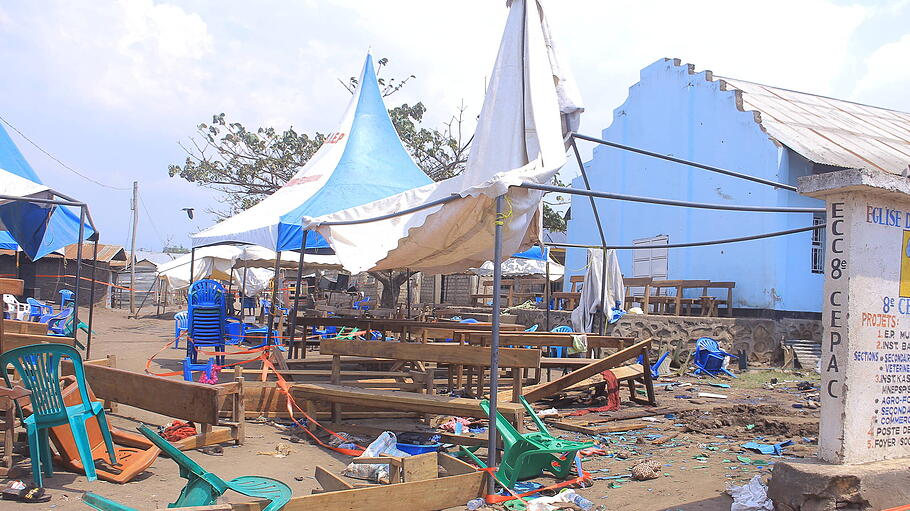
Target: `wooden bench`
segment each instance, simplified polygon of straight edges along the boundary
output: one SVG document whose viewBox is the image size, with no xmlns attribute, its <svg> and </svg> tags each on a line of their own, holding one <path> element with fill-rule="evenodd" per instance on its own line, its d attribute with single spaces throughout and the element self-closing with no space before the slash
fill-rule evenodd
<svg viewBox="0 0 910 511">
<path fill-rule="evenodd" d="M 650 277 L 636 277 L 634 278 L 623 278 L 623 282 L 625 290 L 624 307 L 627 311 L 637 303 L 644 313 L 648 313 L 649 307 L 650 285 L 653 279 Z M 641 294 L 634 292 L 634 288 L 642 288 Z"/>
<path fill-rule="evenodd" d="M 244 428 L 243 379 L 234 382 L 212 385 L 181 381 L 143 374 L 93 363 L 84 363 L 85 378 L 97 397 L 104 400 L 138 408 L 174 418 L 199 424 L 201 431 L 196 435 L 174 443 L 181 450 L 195 449 L 202 446 L 232 441 L 239 445 L 244 442 Z M 230 404 L 230 419 L 224 422 L 219 415 L 226 404 Z M 67 362 L 68 367 L 64 366 L 62 373 L 72 375 L 72 366 Z"/>
<path fill-rule="evenodd" d="M 459 366 L 471 366 L 490 367 L 491 348 L 461 345 L 452 343 L 438 344 L 362 341 L 328 339 L 319 346 L 321 355 L 332 355 L 332 373 L 330 386 L 315 384 L 293 386 L 295 392 L 303 392 L 308 401 L 328 401 L 333 403 L 332 412 L 333 422 L 339 422 L 341 415 L 340 403 L 403 411 L 418 411 L 424 413 L 448 413 L 456 407 L 461 414 L 484 417 L 477 400 L 471 399 L 434 396 L 434 380 L 432 372 L 422 365 L 426 362 Z M 418 371 L 411 371 L 412 376 L 423 372 L 426 384 L 422 394 L 361 388 L 341 385 L 341 356 L 364 356 L 418 364 Z M 505 348 L 499 350 L 500 368 L 513 368 L 512 398 L 516 403 L 522 394 L 523 380 L 520 369 L 540 367 L 540 352 L 536 350 Z M 319 387 L 335 390 L 344 387 L 346 394 L 333 398 L 333 392 L 316 392 Z M 417 406 L 421 401 L 425 401 L 425 409 Z"/>
<path fill-rule="evenodd" d="M 725 305 L 725 312 L 728 317 L 732 315 L 733 291 L 735 287 L 735 282 L 717 282 L 711 281 L 708 285 L 703 288 L 703 292 L 701 297 L 702 303 L 702 316 L 718 316 L 718 305 Z M 708 289 L 727 289 L 727 294 L 726 299 L 718 298 L 708 294 Z"/>
<path fill-rule="evenodd" d="M 648 287 L 651 290 L 655 291 L 655 294 L 647 296 L 648 303 L 654 306 L 653 314 L 663 314 L 684 315 L 684 309 L 691 310 L 692 305 L 696 304 L 701 302 L 701 298 L 686 298 L 684 295 L 686 289 L 702 289 L 711 283 L 707 280 L 652 280 Z M 663 289 L 667 290 L 671 289 L 675 290 L 675 294 L 660 294 Z M 670 306 L 674 306 L 671 312 Z M 646 309 L 645 313 L 649 313 Z"/>
<path fill-rule="evenodd" d="M 487 300 L 492 300 L 494 293 L 492 289 L 493 284 L 492 280 L 482 281 L 483 292 L 479 293 L 471 294 L 471 302 L 474 307 L 478 307 L 485 306 Z M 504 306 L 509 307 L 514 306 L 514 282 L 510 279 L 501 279 L 500 294 L 501 299 L 505 299 Z M 490 293 L 486 292 L 487 288 L 490 288 Z"/>
<path fill-rule="evenodd" d="M 556 307 L 563 310 L 574 310 L 580 300 L 581 290 L 584 280 L 584 275 L 576 275 L 570 277 L 570 291 L 566 292 L 555 292 L 551 295 L 558 305 L 562 299 L 566 302 L 565 307 Z"/>
</svg>

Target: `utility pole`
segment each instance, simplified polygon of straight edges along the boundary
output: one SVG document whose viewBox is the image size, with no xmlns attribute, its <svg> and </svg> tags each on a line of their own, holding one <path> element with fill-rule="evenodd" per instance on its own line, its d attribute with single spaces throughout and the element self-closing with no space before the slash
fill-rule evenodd
<svg viewBox="0 0 910 511">
<path fill-rule="evenodd" d="M 135 285 L 136 241 L 139 214 L 138 213 L 138 182 L 134 180 L 133 185 L 132 208 L 133 214 L 132 225 L 131 248 L 131 260 L 130 264 L 131 272 L 130 288 L 129 293 L 130 315 L 133 316 L 136 314 L 135 305 Z"/>
</svg>

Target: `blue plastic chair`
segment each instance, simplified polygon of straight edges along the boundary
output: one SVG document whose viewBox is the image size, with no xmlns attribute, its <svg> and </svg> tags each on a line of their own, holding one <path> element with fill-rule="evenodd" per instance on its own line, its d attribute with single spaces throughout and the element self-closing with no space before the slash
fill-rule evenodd
<svg viewBox="0 0 910 511">
<path fill-rule="evenodd" d="M 45 304 L 29 296 L 26 301 L 30 308 L 29 317 L 30 321 L 34 321 L 47 314 L 54 314 L 53 307 Z"/>
<path fill-rule="evenodd" d="M 191 361 L 189 357 L 186 357 L 183 364 L 183 379 L 190 382 L 194 381 L 193 372 L 204 372 L 210 380 L 212 379 L 214 368 L 215 359 L 210 357 L 206 363 L 195 363 Z"/>
<path fill-rule="evenodd" d="M 193 284 L 188 295 L 188 332 L 187 355 L 193 363 L 197 363 L 197 346 L 203 346 L 214 347 L 216 351 L 224 352 L 225 348 L 225 329 L 226 323 L 225 300 L 225 294 L 223 286 L 216 281 L 209 279 L 203 279 Z M 217 363 L 223 365 L 225 357 L 219 356 Z"/>
<path fill-rule="evenodd" d="M 256 302 L 254 297 L 247 297 L 243 296 L 245 297 L 241 297 L 241 303 L 242 315 L 255 315 Z M 247 314 L 247 310 L 249 310 L 249 314 Z"/>
<path fill-rule="evenodd" d="M 179 340 L 182 334 L 188 331 L 188 311 L 183 311 L 176 313 L 174 317 L 175 321 L 174 349 L 179 349 Z"/>
<path fill-rule="evenodd" d="M 538 330 L 539 326 L 538 324 L 535 324 L 525 330 L 527 332 L 535 332 Z"/>
<path fill-rule="evenodd" d="M 667 351 L 661 355 L 655 363 L 651 365 L 650 369 L 652 377 L 655 380 L 659 379 L 659 368 L 663 362 L 671 352 Z M 637 363 L 641 365 L 644 361 L 644 356 L 640 355 L 637 360 Z"/>
<path fill-rule="evenodd" d="M 554 346 L 549 348 L 548 356 L 553 357 L 560 358 L 564 358 L 567 356 L 567 352 L 568 348 L 564 346 Z M 551 329 L 551 332 L 558 333 L 569 333 L 574 331 L 570 326 L 562 325 Z"/>
<path fill-rule="evenodd" d="M 365 304 L 371 300 L 371 297 L 366 297 L 356 302 L 355 301 L 352 307 L 353 310 L 357 310 L 366 311 L 370 310 L 371 306 Z"/>
<path fill-rule="evenodd" d="M 75 302 L 75 293 L 68 289 L 61 289 L 59 292 L 61 298 L 60 303 L 61 309 L 65 308 L 69 306 L 73 306 Z"/>
<path fill-rule="evenodd" d="M 466 319 L 461 319 L 460 318 L 459 323 L 469 324 L 478 323 L 478 320 L 477 320 L 473 318 L 464 318 Z"/>
<path fill-rule="evenodd" d="M 48 333 L 52 334 L 63 335 L 65 334 L 66 327 L 66 323 L 71 317 L 73 310 L 72 308 L 66 308 L 56 314 L 42 317 L 38 322 L 47 324 Z"/>
<path fill-rule="evenodd" d="M 696 342 L 696 349 L 693 360 L 696 367 L 695 374 L 697 375 L 703 373 L 715 377 L 722 372 L 736 379 L 736 375 L 727 370 L 723 365 L 725 358 L 738 359 L 738 357 L 721 350 L 718 343 L 715 339 L 707 337 L 701 337 Z"/>
<path fill-rule="evenodd" d="M 96 418 L 106 446 L 110 463 L 118 464 L 110 432 L 101 402 L 91 401 L 88 395 L 81 356 L 75 348 L 67 345 L 50 343 L 25 346 L 7 351 L 0 356 L 0 371 L 7 386 L 12 386 L 6 369 L 11 364 L 19 375 L 22 383 L 31 393 L 32 414 L 23 420 L 27 431 L 33 476 L 36 486 L 43 486 L 42 474 L 53 476 L 52 458 L 48 438 L 48 428 L 68 424 L 71 429 L 88 481 L 96 480 L 97 476 L 85 422 L 92 417 Z M 60 363 L 63 358 L 69 358 L 72 362 L 81 400 L 79 405 L 65 406 L 60 385 Z"/>
</svg>

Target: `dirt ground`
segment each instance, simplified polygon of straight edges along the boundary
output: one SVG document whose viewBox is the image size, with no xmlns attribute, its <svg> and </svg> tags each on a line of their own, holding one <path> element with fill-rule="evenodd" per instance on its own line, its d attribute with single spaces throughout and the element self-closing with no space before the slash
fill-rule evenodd
<svg viewBox="0 0 910 511">
<path fill-rule="evenodd" d="M 607 453 L 586 458 L 583 467 L 595 476 L 594 485 L 577 492 L 609 510 L 727 511 L 733 501 L 722 492 L 730 484 L 743 484 L 756 475 L 767 476 L 776 461 L 815 455 L 819 414 L 805 398 L 817 395 L 818 376 L 813 373 L 752 370 L 735 379 L 661 378 L 657 388 L 658 405 L 670 409 L 666 415 L 600 423 L 596 426 L 647 424 L 647 428 L 592 436 L 551 428 L 552 432 L 570 440 L 596 441 Z M 313 445 L 289 442 L 289 436 L 274 425 L 247 422 L 245 445 L 224 445 L 223 457 L 193 451 L 186 453 L 204 467 L 226 479 L 243 475 L 261 475 L 279 479 L 290 485 L 295 495 L 306 495 L 317 486 L 313 474 L 316 464 L 340 474 L 350 458 Z M 128 484 L 118 485 L 101 481 L 87 482 L 84 476 L 57 470 L 45 483 L 51 502 L 38 504 L 0 502 L 0 510 L 89 510 L 79 499 L 88 490 L 141 510 L 164 508 L 175 499 L 183 485 L 174 462 L 160 457 L 145 474 Z M 148 359 L 173 338 L 173 320 L 150 317 L 128 319 L 124 311 L 96 310 L 92 358 L 116 354 L 118 367 L 143 372 Z M 131 430 L 140 422 L 160 426 L 170 419 L 121 405 L 116 415 L 109 415 L 112 425 Z M 634 481 L 627 477 L 632 466 L 647 460 L 656 460 L 661 466 L 657 480 Z M 151 366 L 154 371 L 177 371 L 184 350 L 165 349 L 157 356 Z M 743 450 L 741 444 L 751 441 L 772 445 L 789 439 L 795 444 L 784 448 L 783 456 L 769 456 Z M 584 395 L 576 393 L 556 403 L 560 413 L 583 407 Z M 278 442 L 289 443 L 293 452 L 282 458 L 257 453 L 273 451 Z M 602 421 L 611 415 L 593 413 L 570 420 Z M 624 391 L 621 413 L 641 407 L 626 401 L 629 392 Z M 226 501 L 243 501 L 245 497 L 228 492 Z M 698 397 L 699 392 L 726 395 L 727 398 Z M 28 459 L 20 462 L 28 478 Z M 539 478 L 544 485 L 553 484 L 553 479 Z"/>
</svg>

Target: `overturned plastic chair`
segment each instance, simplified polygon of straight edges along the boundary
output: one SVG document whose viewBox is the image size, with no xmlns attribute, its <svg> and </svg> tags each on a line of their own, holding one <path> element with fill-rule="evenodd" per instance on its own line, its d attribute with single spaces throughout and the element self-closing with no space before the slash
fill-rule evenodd
<svg viewBox="0 0 910 511">
<path fill-rule="evenodd" d="M 75 302 L 75 294 L 72 290 L 66 289 L 62 289 L 59 291 L 60 297 L 60 307 L 63 308 L 74 306 Z"/>
<path fill-rule="evenodd" d="M 37 486 L 43 486 L 42 474 L 53 475 L 53 468 L 47 430 L 55 426 L 68 425 L 73 435 L 79 455 L 89 481 L 97 479 L 91 446 L 87 431 L 87 423 L 92 417 L 97 420 L 111 465 L 118 462 L 102 404 L 89 399 L 87 392 L 81 356 L 76 349 L 68 345 L 51 343 L 26 346 L 10 350 L 0 355 L 0 371 L 6 384 L 11 385 L 7 367 L 12 365 L 22 380 L 22 384 L 31 392 L 31 405 L 33 413 L 23 420 L 27 430 L 33 478 Z M 79 405 L 68 406 L 64 403 L 60 383 L 60 364 L 63 357 L 71 359 L 80 396 Z"/>
<path fill-rule="evenodd" d="M 269 500 L 271 502 L 261 511 L 277 511 L 290 501 L 292 491 L 290 487 L 278 480 L 260 476 L 242 476 L 226 481 L 214 474 L 207 471 L 179 450 L 146 426 L 140 425 L 137 430 L 159 448 L 179 466 L 180 476 L 188 481 L 177 500 L 167 507 L 207 506 L 215 504 L 218 498 L 229 489 L 249 497 Z M 91 496 L 91 501 L 84 499 L 87 504 L 100 510 L 120 510 L 129 509 L 114 503 L 117 507 L 101 507 L 97 506 L 112 502 L 97 496 Z"/>
<path fill-rule="evenodd" d="M 33 321 L 48 314 L 53 315 L 54 313 L 53 307 L 45 304 L 34 298 L 29 297 L 25 300 L 30 308 L 29 315 L 29 319 Z"/>
<path fill-rule="evenodd" d="M 738 359 L 736 355 L 729 354 L 721 349 L 718 343 L 715 339 L 707 337 L 701 337 L 696 342 L 696 350 L 693 357 L 693 362 L 696 367 L 694 374 L 698 375 L 702 373 L 715 377 L 722 372 L 736 379 L 738 377 L 724 367 L 725 358 Z"/>
<path fill-rule="evenodd" d="M 496 470 L 496 479 L 502 484 L 512 489 L 518 481 L 539 476 L 545 471 L 560 479 L 565 479 L 569 476 L 578 451 L 595 446 L 593 442 L 580 442 L 564 440 L 553 436 L 531 406 L 521 396 L 520 401 L 538 428 L 537 432 L 522 434 L 518 432 L 510 422 L 497 411 L 496 418 L 496 426 L 503 443 L 503 455 L 500 463 Z M 466 454 L 483 468 L 487 468 L 485 464 L 470 451 L 463 448 L 461 452 Z M 488 400 L 482 400 L 479 405 L 489 417 L 490 411 Z"/>
</svg>

